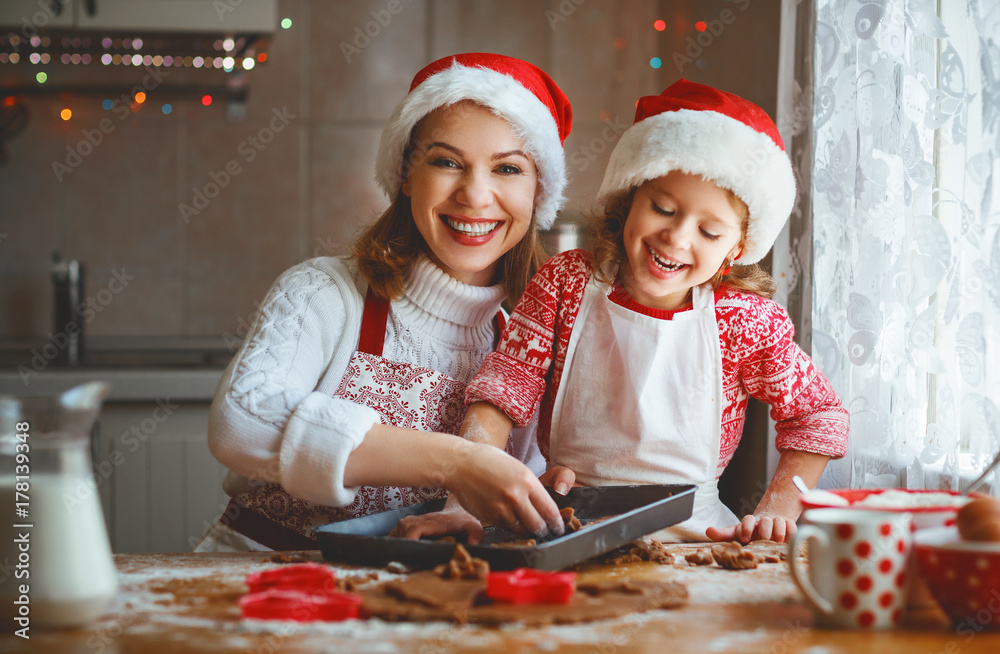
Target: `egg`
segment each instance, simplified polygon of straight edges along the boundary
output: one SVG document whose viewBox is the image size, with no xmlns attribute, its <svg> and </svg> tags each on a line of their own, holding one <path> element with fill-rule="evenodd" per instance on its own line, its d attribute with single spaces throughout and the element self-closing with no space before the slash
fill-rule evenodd
<svg viewBox="0 0 1000 654">
<path fill-rule="evenodd" d="M 985 497 L 974 499 L 967 504 L 957 513 L 957 527 L 963 539 L 973 541 L 987 541 L 1000 542 L 1000 499 Z"/>
</svg>

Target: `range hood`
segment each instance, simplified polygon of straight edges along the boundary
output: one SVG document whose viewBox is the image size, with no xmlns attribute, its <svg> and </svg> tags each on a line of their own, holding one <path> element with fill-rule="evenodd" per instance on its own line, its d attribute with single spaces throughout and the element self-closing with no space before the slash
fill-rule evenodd
<svg viewBox="0 0 1000 654">
<path fill-rule="evenodd" d="M 146 76 L 155 72 L 158 95 L 202 96 L 207 93 L 228 101 L 242 102 L 247 95 L 245 72 L 265 62 L 271 37 L 278 28 L 277 0 L 3 0 L 0 4 L 0 95 L 69 94 L 116 95 L 135 86 Z"/>
</svg>

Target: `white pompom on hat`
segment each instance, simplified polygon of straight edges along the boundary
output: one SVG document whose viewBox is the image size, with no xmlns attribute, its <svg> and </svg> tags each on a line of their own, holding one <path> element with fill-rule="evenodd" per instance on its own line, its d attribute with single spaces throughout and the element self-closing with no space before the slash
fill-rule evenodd
<svg viewBox="0 0 1000 654">
<path fill-rule="evenodd" d="M 511 123 L 538 168 L 540 187 L 535 200 L 536 227 L 543 230 L 550 228 L 564 203 L 567 180 L 563 143 L 571 130 L 572 112 L 568 99 L 549 76 L 534 65 L 512 57 L 486 53 L 466 53 L 444 57 L 423 68 L 414 78 L 409 92 L 396 109 L 382 133 L 376 160 L 376 181 L 391 201 L 396 198 L 403 180 L 403 157 L 417 123 L 433 110 L 465 100 L 474 101 Z"/>
<path fill-rule="evenodd" d="M 775 124 L 760 107 L 736 95 L 685 80 L 679 80 L 657 96 L 647 96 L 639 99 L 634 123 L 622 136 L 612 153 L 598 197 L 598 202 L 607 205 L 615 198 L 649 180 L 661 177 L 674 170 L 697 175 L 735 193 L 749 207 L 749 221 L 744 249 L 736 265 L 760 262 L 770 249 L 790 214 L 796 197 L 794 172 Z"/>
</svg>

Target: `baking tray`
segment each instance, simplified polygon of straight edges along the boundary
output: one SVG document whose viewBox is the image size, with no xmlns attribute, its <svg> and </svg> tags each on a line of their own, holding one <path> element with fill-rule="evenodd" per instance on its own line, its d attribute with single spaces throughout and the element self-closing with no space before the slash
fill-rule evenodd
<svg viewBox="0 0 1000 654">
<path fill-rule="evenodd" d="M 573 487 L 565 497 L 548 490 L 559 508 L 571 507 L 586 528 L 542 542 L 534 547 L 488 547 L 492 543 L 509 542 L 526 538 L 504 528 L 488 527 L 482 546 L 465 546 L 473 556 L 487 561 L 493 570 L 512 570 L 523 566 L 546 570 L 559 570 L 612 550 L 640 537 L 686 520 L 692 515 L 695 485 L 635 485 L 635 486 Z M 455 543 L 397 538 L 386 536 L 401 518 L 441 510 L 446 500 L 442 499 L 320 526 L 315 531 L 325 560 L 361 565 L 383 566 L 395 560 L 412 567 L 427 568 L 449 561 L 455 549 Z M 588 522 L 605 519 L 597 524 L 587 527 Z"/>
</svg>

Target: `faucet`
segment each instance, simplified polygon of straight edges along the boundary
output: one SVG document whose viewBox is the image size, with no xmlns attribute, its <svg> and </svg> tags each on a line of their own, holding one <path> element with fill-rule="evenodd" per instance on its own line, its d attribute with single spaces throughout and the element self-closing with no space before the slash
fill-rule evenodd
<svg viewBox="0 0 1000 654">
<path fill-rule="evenodd" d="M 53 252 L 51 272 L 54 286 L 54 332 L 50 337 L 59 349 L 55 361 L 64 365 L 74 366 L 79 365 L 83 357 L 84 337 L 84 323 L 81 313 L 84 303 L 83 297 L 84 285 L 84 267 L 77 259 L 63 261 L 58 252 Z"/>
</svg>

